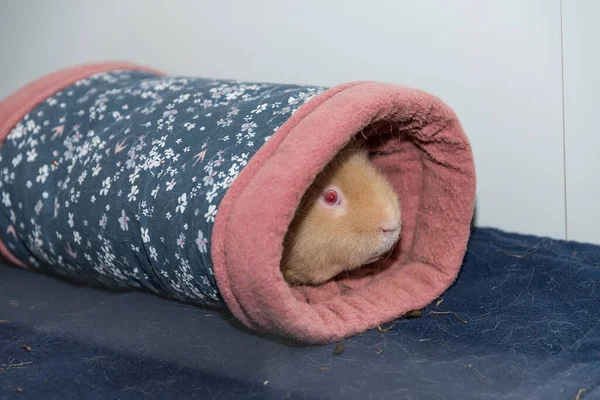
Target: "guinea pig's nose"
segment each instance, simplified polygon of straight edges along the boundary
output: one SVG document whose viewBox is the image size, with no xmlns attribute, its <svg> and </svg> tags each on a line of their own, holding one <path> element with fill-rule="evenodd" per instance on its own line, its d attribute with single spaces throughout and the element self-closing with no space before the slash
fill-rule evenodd
<svg viewBox="0 0 600 400">
<path fill-rule="evenodd" d="M 380 228 L 380 230 L 384 233 L 392 233 L 396 232 L 400 229 L 399 225 L 386 225 Z"/>
</svg>

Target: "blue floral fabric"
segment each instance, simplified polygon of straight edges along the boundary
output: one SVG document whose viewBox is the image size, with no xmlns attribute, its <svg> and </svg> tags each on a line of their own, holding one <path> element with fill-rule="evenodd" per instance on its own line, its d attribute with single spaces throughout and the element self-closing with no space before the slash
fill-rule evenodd
<svg viewBox="0 0 600 400">
<path fill-rule="evenodd" d="M 211 261 L 211 233 L 220 203 L 232 182 L 256 152 L 298 108 L 326 88 L 179 77 L 164 77 L 137 71 L 112 71 L 83 79 L 48 98 L 22 119 L 9 134 L 0 151 L 0 186 L 2 205 L 0 238 L 16 257 L 29 265 L 89 283 L 117 289 L 140 288 L 188 302 L 216 305 L 224 303 L 218 292 Z"/>
</svg>

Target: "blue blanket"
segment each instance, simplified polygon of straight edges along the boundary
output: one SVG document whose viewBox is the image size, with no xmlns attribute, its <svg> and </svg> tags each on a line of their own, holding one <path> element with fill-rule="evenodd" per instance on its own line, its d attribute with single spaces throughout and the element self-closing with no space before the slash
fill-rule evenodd
<svg viewBox="0 0 600 400">
<path fill-rule="evenodd" d="M 172 302 L 140 292 L 120 293 L 91 289 L 10 267 L 0 267 L 0 399 L 131 398 L 276 399 L 575 399 L 579 392 L 582 399 L 600 399 L 600 289 L 600 247 L 478 228 L 474 230 L 459 278 L 443 297 L 424 310 L 421 318 L 399 320 L 343 342 L 344 352 L 334 356 L 334 345 L 306 346 L 268 335 L 260 335 L 243 328 L 229 313 Z"/>
</svg>

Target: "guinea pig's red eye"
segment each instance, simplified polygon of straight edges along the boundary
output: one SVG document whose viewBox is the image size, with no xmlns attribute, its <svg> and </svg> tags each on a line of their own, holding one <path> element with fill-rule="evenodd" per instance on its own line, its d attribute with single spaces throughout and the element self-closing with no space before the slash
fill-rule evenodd
<svg viewBox="0 0 600 400">
<path fill-rule="evenodd" d="M 330 205 L 333 205 L 337 203 L 339 199 L 338 193 L 334 190 L 329 190 L 325 192 L 323 196 L 326 203 Z"/>
</svg>

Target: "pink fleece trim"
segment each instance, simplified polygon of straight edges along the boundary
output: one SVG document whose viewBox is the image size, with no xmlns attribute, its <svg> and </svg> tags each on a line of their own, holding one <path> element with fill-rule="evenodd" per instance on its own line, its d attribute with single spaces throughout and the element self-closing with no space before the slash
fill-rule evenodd
<svg viewBox="0 0 600 400">
<path fill-rule="evenodd" d="M 256 330 L 275 332 L 306 342 L 332 342 L 366 330 L 399 317 L 409 310 L 424 307 L 444 292 L 457 277 L 466 249 L 474 207 L 476 176 L 471 147 L 454 112 L 438 98 L 424 92 L 394 85 L 369 82 L 358 82 L 335 87 L 314 98 L 298 110 L 256 154 L 232 184 L 220 205 L 213 232 L 212 256 L 219 290 L 234 315 L 246 325 Z M 289 288 L 279 270 L 283 239 L 300 198 L 322 167 L 355 135 L 361 131 L 372 139 L 371 148 L 378 153 L 373 160 L 387 175 L 400 196 L 403 215 L 403 234 L 399 248 L 376 275 L 343 277 L 316 288 Z M 396 138 L 383 141 L 375 135 L 390 132 Z"/>
<path fill-rule="evenodd" d="M 46 75 L 31 82 L 0 102 L 0 149 L 7 136 L 18 122 L 28 113 L 53 94 L 78 81 L 92 75 L 113 70 L 125 69 L 147 71 L 161 76 L 165 73 L 139 65 L 125 62 L 104 62 L 102 63 L 95 63 L 83 64 L 59 70 Z M 25 263 L 17 259 L 0 240 L 0 254 L 17 265 L 26 268 Z"/>
</svg>

